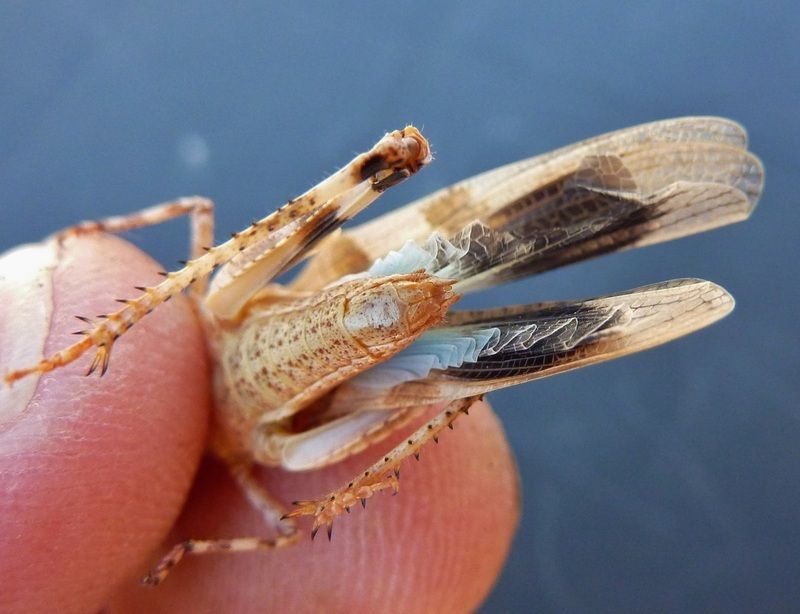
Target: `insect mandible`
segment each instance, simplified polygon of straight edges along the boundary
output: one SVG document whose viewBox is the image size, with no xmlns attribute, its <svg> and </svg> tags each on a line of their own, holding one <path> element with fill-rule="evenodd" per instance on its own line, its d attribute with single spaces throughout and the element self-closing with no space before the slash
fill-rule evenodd
<svg viewBox="0 0 800 614">
<path fill-rule="evenodd" d="M 294 518 L 313 516 L 312 538 L 322 526 L 330 532 L 334 518 L 384 489 L 398 490 L 399 464 L 439 434 L 486 392 L 650 348 L 707 326 L 730 312 L 734 300 L 722 287 L 699 279 L 677 279 L 592 299 L 508 306 L 476 311 L 451 311 L 451 306 L 462 294 L 599 255 L 673 239 L 747 219 L 764 188 L 762 163 L 747 150 L 746 132 L 735 122 L 715 117 L 690 117 L 650 123 L 607 134 L 466 179 L 347 232 L 338 228 L 389 189 L 431 162 L 430 144 L 414 126 L 392 132 L 327 179 L 219 245 L 213 246 L 213 203 L 197 196 L 154 206 L 134 214 L 78 224 L 59 233 L 58 238 L 97 232 L 119 232 L 186 215 L 192 216 L 192 258 L 153 287 L 137 287 L 141 294 L 98 320 L 87 319 L 81 340 L 31 366 L 5 374 L 6 384 L 64 366 L 95 350 L 88 374 L 107 371 L 112 347 L 131 326 L 171 297 L 188 289 L 204 324 L 213 367 L 215 407 L 210 446 L 263 516 L 274 537 L 186 541 L 174 547 L 143 581 L 157 585 L 186 553 L 238 552 L 285 547 L 299 540 Z M 252 475 L 253 464 L 274 465 L 297 471 L 317 469 L 360 451 L 406 424 L 426 406 L 445 402 L 442 412 L 405 438 L 401 444 L 340 488 L 317 500 L 297 502 L 288 513 Z M 306 267 L 286 287 L 272 283 L 275 278 L 308 258 Z"/>
</svg>

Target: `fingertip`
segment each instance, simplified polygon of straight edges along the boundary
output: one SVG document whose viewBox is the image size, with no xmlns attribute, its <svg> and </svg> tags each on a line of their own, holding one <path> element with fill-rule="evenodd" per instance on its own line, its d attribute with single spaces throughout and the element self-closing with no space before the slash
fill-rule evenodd
<svg viewBox="0 0 800 614">
<path fill-rule="evenodd" d="M 32 385 L 23 380 L 14 386 L 29 396 L 24 404 L 4 398 L 0 436 L 0 481 L 7 496 L 0 500 L 3 549 L 0 571 L 5 579 L 3 599 L 17 609 L 32 611 L 61 606 L 99 609 L 111 588 L 141 566 L 178 514 L 203 448 L 209 404 L 207 365 L 201 331 L 186 300 L 174 300 L 147 317 L 114 344 L 109 372 L 103 377 L 84 377 L 91 355 L 42 377 Z M 46 330 L 42 344 L 47 354 L 74 343 L 74 330 L 87 327 L 73 316 L 93 316 L 119 308 L 113 299 L 136 296 L 135 286 L 152 281 L 159 266 L 133 246 L 112 237 L 99 235 L 58 245 L 51 243 L 30 249 L 55 250 L 54 266 L 29 275 L 29 283 L 10 287 L 0 272 L 0 295 L 17 299 L 0 304 L 1 320 L 13 322 L 1 330 L 3 366 L 26 366 L 15 363 L 37 343 L 36 331 Z M 19 304 L 30 305 L 28 312 L 20 311 Z"/>
</svg>

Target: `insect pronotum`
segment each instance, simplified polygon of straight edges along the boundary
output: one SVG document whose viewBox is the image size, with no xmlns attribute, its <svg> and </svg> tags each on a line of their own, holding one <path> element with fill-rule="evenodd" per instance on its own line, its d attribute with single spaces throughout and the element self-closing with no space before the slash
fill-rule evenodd
<svg viewBox="0 0 800 614">
<path fill-rule="evenodd" d="M 192 218 L 192 259 L 116 310 L 98 319 L 81 318 L 86 325 L 79 341 L 31 366 L 5 374 L 7 384 L 67 365 L 93 349 L 88 373 L 107 371 L 113 345 L 138 320 L 186 288 L 203 320 L 214 368 L 215 411 L 210 446 L 264 517 L 273 537 L 186 541 L 174 547 L 143 581 L 157 585 L 186 553 L 235 552 L 284 547 L 299 540 L 294 518 L 313 516 L 312 538 L 322 526 L 330 532 L 335 517 L 383 489 L 398 489 L 398 466 L 489 391 L 650 348 L 708 325 L 729 313 L 734 301 L 722 287 L 699 279 L 677 279 L 592 299 L 510 306 L 474 311 L 450 310 L 461 294 L 606 253 L 657 243 L 747 219 L 764 186 L 760 161 L 747 151 L 746 132 L 736 123 L 715 117 L 688 117 L 632 127 L 489 171 L 441 190 L 371 222 L 344 232 L 336 230 L 385 191 L 417 172 L 431 160 L 429 144 L 414 126 L 388 133 L 375 146 L 302 195 L 214 247 L 212 202 L 196 196 L 150 207 L 132 215 L 82 223 L 57 233 L 56 239 L 93 232 L 119 232 L 189 214 Z M 408 422 L 423 406 L 446 401 L 446 409 L 342 487 L 318 500 L 297 502 L 288 513 L 251 474 L 255 462 L 300 471 L 321 467 L 360 451 Z M 287 287 L 271 281 L 306 258 L 310 262 Z M 304 412 L 314 412 L 311 420 L 295 420 Z"/>
</svg>

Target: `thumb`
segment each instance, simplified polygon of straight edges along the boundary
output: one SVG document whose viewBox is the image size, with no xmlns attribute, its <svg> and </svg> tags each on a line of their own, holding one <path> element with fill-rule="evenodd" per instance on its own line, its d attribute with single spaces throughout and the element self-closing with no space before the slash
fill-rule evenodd
<svg viewBox="0 0 800 614">
<path fill-rule="evenodd" d="M 204 441 L 209 403 L 207 365 L 201 331 L 186 300 L 180 298 L 169 303 L 138 324 L 115 345 L 109 373 L 101 379 L 83 377 L 91 356 L 38 378 L 30 377 L 0 392 L 0 576 L 3 580 L 0 611 L 98 610 L 116 585 L 143 567 L 177 516 L 197 466 Z M 87 327 L 72 316 L 92 316 L 114 310 L 114 298 L 135 296 L 134 284 L 151 282 L 158 266 L 140 251 L 114 237 L 98 236 L 58 245 L 55 241 L 16 249 L 0 257 L 0 372 L 25 366 L 77 340 L 69 332 Z"/>
</svg>

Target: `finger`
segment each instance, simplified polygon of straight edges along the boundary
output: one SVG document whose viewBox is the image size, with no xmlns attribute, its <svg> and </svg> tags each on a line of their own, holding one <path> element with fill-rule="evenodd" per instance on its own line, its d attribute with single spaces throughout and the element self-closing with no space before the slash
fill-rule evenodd
<svg viewBox="0 0 800 614">
<path fill-rule="evenodd" d="M 208 411 L 207 363 L 201 331 L 186 300 L 174 300 L 139 323 L 115 344 L 109 371 L 104 378 L 84 377 L 91 355 L 40 378 L 19 381 L 12 390 L 0 390 L 0 575 L 0 611 L 91 611 L 100 608 L 115 585 L 143 566 L 178 514 L 198 464 L 205 435 Z M 115 309 L 114 299 L 136 296 L 133 286 L 151 283 L 159 266 L 127 243 L 105 235 L 68 242 L 60 247 L 53 242 L 25 247 L 0 257 L 0 372 L 25 365 L 76 340 L 69 332 L 86 327 L 73 315 L 92 316 Z"/>
<path fill-rule="evenodd" d="M 395 498 L 387 492 L 372 497 L 363 511 L 359 505 L 350 514 L 336 519 L 331 543 L 322 533 L 313 543 L 308 536 L 309 524 L 304 523 L 301 544 L 278 551 L 186 557 L 159 588 L 142 588 L 126 584 L 112 602 L 112 611 L 214 612 L 219 611 L 432 611 L 441 612 L 473 610 L 483 601 L 502 568 L 519 516 L 517 472 L 499 421 L 486 404 L 480 404 L 456 422 L 454 431 L 445 431 L 438 445 L 430 444 L 422 449 L 420 461 L 408 460 L 401 467 L 401 491 Z M 207 461 L 172 538 L 212 538 L 264 535 L 265 529 L 257 513 L 250 508 L 217 462 Z M 264 482 L 284 501 L 300 498 L 315 498 L 346 482 L 403 438 L 400 434 L 361 454 L 325 470 L 292 474 L 278 470 L 264 471 Z"/>
</svg>

